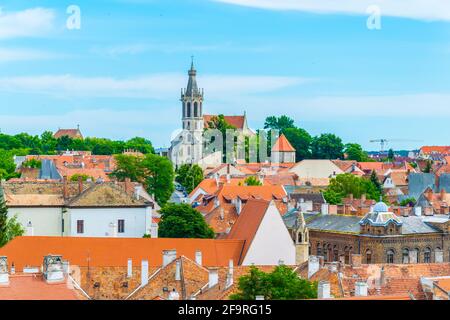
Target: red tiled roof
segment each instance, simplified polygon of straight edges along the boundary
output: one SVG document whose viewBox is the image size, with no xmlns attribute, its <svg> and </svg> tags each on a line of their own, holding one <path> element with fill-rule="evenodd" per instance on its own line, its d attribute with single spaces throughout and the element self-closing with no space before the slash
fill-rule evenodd
<svg viewBox="0 0 450 320">
<path fill-rule="evenodd" d="M 294 152 L 296 151 L 285 136 L 284 134 L 281 134 L 275 143 L 272 148 L 272 151 L 287 152 Z"/>
<path fill-rule="evenodd" d="M 233 126 L 237 129 L 244 129 L 245 120 L 245 116 L 243 115 L 241 116 L 224 116 L 224 120 L 229 124 Z M 213 117 L 217 117 L 217 115 L 203 115 L 203 118 L 205 123 L 205 127 L 207 128 L 209 127 L 208 123 L 211 121 Z"/>
<path fill-rule="evenodd" d="M 270 204 L 270 201 L 258 200 L 252 199 L 247 202 L 244 207 L 236 222 L 232 228 L 227 238 L 228 239 L 241 239 L 245 240 L 245 244 L 242 253 L 239 264 L 241 264 L 252 242 L 261 223 Z"/>
<path fill-rule="evenodd" d="M 78 294 L 74 289 L 70 289 L 66 283 L 51 284 L 47 284 L 41 275 L 23 274 L 25 275 L 10 275 L 9 279 L 10 283 L 8 286 L 0 286 L 0 300 L 76 300 L 80 299 Z"/>
<path fill-rule="evenodd" d="M 99 238 L 77 237 L 42 237 L 38 236 L 30 237 L 24 236 L 16 238 L 0 249 L 0 256 L 7 256 L 10 264 L 14 263 L 17 271 L 22 270 L 24 266 L 41 266 L 45 255 L 52 254 L 62 255 L 64 260 L 68 260 L 71 265 L 86 266 L 89 262 L 89 266 L 126 266 L 129 258 L 137 263 L 147 258 L 150 266 L 162 266 L 162 250 L 177 249 L 177 256 L 183 255 L 194 260 L 196 250 L 202 251 L 203 257 L 203 265 L 208 266 L 227 266 L 230 259 L 238 261 L 244 244 L 243 240 L 186 239 L 153 238 Z"/>
<path fill-rule="evenodd" d="M 450 154 L 450 146 L 424 146 L 419 150 L 424 154 L 430 154 L 434 153 L 441 154 Z"/>
<path fill-rule="evenodd" d="M 71 138 L 82 138 L 81 132 L 77 129 L 60 129 L 52 136 L 57 139 L 64 136 L 68 136 Z"/>
</svg>

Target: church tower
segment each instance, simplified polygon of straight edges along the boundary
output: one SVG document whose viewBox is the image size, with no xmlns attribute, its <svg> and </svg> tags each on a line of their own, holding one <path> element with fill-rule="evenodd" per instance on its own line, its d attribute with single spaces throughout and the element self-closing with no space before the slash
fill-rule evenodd
<svg viewBox="0 0 450 320">
<path fill-rule="evenodd" d="M 309 231 L 306 224 L 303 213 L 301 208 L 299 208 L 297 214 L 297 218 L 296 223 L 294 227 L 294 236 L 295 236 L 294 240 L 296 248 L 296 264 L 298 265 L 306 261 L 308 261 L 309 257 Z"/>
<path fill-rule="evenodd" d="M 192 59 L 191 67 L 188 73 L 189 77 L 187 87 L 181 90 L 182 114 L 182 126 L 185 138 L 186 149 L 186 163 L 195 163 L 202 158 L 202 136 L 204 127 L 203 112 L 203 91 L 198 88 L 196 77 L 196 70 Z"/>
</svg>

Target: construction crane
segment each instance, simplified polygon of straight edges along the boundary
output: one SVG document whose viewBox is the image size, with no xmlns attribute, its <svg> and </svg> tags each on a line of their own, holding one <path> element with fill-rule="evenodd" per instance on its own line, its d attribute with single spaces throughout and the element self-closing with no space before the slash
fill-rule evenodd
<svg viewBox="0 0 450 320">
<path fill-rule="evenodd" d="M 403 139 L 390 139 L 380 138 L 382 139 L 378 139 L 370 140 L 371 143 L 379 143 L 380 145 L 380 151 L 382 154 L 385 150 L 386 145 L 390 142 L 424 142 L 421 140 Z"/>
</svg>

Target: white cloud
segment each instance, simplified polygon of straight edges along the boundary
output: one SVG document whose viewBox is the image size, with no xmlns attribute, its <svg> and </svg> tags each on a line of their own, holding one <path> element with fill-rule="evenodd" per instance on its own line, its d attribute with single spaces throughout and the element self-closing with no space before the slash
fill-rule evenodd
<svg viewBox="0 0 450 320">
<path fill-rule="evenodd" d="M 450 21 L 450 1 L 444 0 L 338 0 L 249 0 L 214 0 L 212 1 L 244 6 L 272 10 L 291 10 L 327 14 L 348 14 L 367 15 L 366 11 L 369 6 L 376 5 L 380 7 L 382 15 L 425 20 L 443 20 Z"/>
<path fill-rule="evenodd" d="M 8 13 L 3 13 L 0 9 L 0 39 L 4 39 L 20 37 L 32 37 L 45 35 L 52 29 L 55 16 L 53 10 L 42 8 L 33 8 L 21 11 Z"/>
<path fill-rule="evenodd" d="M 49 59 L 57 57 L 56 55 L 48 52 L 30 49 L 3 48 L 0 48 L 0 63 L 18 61 L 30 60 L 34 60 Z"/>
<path fill-rule="evenodd" d="M 0 78 L 0 91 L 7 92 L 43 94 L 61 97 L 117 97 L 140 98 L 152 98 L 157 99 L 170 98 L 183 87 L 185 87 L 187 81 L 186 75 L 178 74 L 155 74 L 140 77 L 119 79 L 110 77 L 81 77 L 69 75 L 54 75 L 11 77 Z M 278 90 L 284 88 L 302 84 L 312 80 L 296 77 L 266 76 L 214 75 L 199 76 L 199 84 L 207 84 L 206 94 L 210 97 L 222 97 L 228 94 L 240 95 Z"/>
</svg>

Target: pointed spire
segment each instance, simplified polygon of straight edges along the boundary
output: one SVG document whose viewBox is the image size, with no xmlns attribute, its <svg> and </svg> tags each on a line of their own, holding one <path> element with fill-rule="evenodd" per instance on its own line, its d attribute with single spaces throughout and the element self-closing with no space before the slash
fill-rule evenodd
<svg viewBox="0 0 450 320">
<path fill-rule="evenodd" d="M 196 76 L 196 71 L 194 65 L 194 56 L 192 56 L 191 59 L 192 59 L 191 63 L 191 67 L 189 71 L 188 72 L 189 78 L 188 82 L 187 87 L 184 94 L 187 96 L 195 96 L 200 95 L 200 92 L 197 85 Z"/>
</svg>

